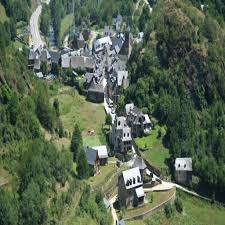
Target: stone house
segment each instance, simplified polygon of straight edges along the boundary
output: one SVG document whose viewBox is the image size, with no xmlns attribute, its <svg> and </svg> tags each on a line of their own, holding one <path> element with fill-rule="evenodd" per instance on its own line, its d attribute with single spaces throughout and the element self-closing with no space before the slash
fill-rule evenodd
<svg viewBox="0 0 225 225">
<path fill-rule="evenodd" d="M 131 104 L 126 104 L 125 108 L 127 120 L 128 125 L 131 127 L 132 137 L 139 137 L 145 135 L 145 134 L 149 134 L 152 128 L 152 124 L 150 119 L 148 115 L 143 113 L 141 110 L 136 107 L 135 107 L 133 103 L 129 103 Z"/>
<path fill-rule="evenodd" d="M 113 125 L 112 130 L 110 134 L 110 142 L 113 146 L 114 147 L 114 151 L 117 152 L 121 153 L 125 156 L 128 152 L 132 150 L 132 142 L 131 131 L 130 127 L 127 126 L 126 119 L 125 117 L 116 117 Z"/>
<path fill-rule="evenodd" d="M 100 169 L 99 170 L 100 162 L 98 152 L 99 151 L 97 151 L 92 148 L 90 148 L 87 146 L 88 147 L 84 147 L 83 149 L 85 152 L 87 160 L 89 167 L 89 172 L 91 176 L 93 176 L 99 173 Z"/>
<path fill-rule="evenodd" d="M 106 146 L 104 145 L 102 146 L 95 146 L 91 148 L 95 150 L 98 152 L 98 153 L 100 165 L 106 165 L 108 162 L 108 151 Z"/>
<path fill-rule="evenodd" d="M 145 196 L 143 188 L 143 184 L 139 168 L 137 167 L 130 169 L 122 172 L 122 175 L 119 177 L 118 182 L 118 201 L 120 205 L 120 206 L 124 207 L 133 206 L 138 206 L 138 205 L 143 203 L 144 201 L 144 196 Z"/>
<path fill-rule="evenodd" d="M 49 72 L 51 69 L 52 60 L 51 62 L 51 56 L 46 48 L 38 47 L 40 48 L 34 49 L 30 49 L 30 51 L 28 57 L 28 68 L 35 71 L 36 72 L 41 72 L 41 70 L 42 65 L 45 64 L 46 64 L 46 70 L 48 71 L 42 71 L 43 72 Z"/>
<path fill-rule="evenodd" d="M 87 99 L 93 102 L 99 103 L 104 102 L 104 93 L 103 80 L 99 80 L 98 77 L 94 77 L 92 80 L 92 81 L 87 91 Z"/>
<path fill-rule="evenodd" d="M 114 17 L 113 20 L 113 25 L 117 32 L 118 31 L 121 29 L 121 28 L 123 20 L 122 16 L 119 14 L 118 13 L 117 17 Z"/>
<path fill-rule="evenodd" d="M 77 38 L 77 48 L 80 49 L 85 47 L 85 41 L 82 33 L 79 33 L 78 37 Z"/>
<path fill-rule="evenodd" d="M 175 163 L 175 181 L 180 184 L 189 184 L 192 180 L 192 159 L 190 158 L 176 158 Z"/>
<path fill-rule="evenodd" d="M 106 36 L 112 37 L 113 35 L 113 31 L 112 27 L 108 26 L 105 26 L 103 32 L 103 36 L 108 37 Z"/>
<path fill-rule="evenodd" d="M 105 37 L 98 39 L 94 42 L 94 49 L 96 53 L 100 53 L 99 52 L 104 50 L 105 46 L 110 45 L 108 46 L 112 46 L 112 42 L 110 37 L 108 36 L 106 37 Z"/>
<path fill-rule="evenodd" d="M 128 71 L 123 70 L 125 71 L 118 70 L 120 71 L 114 71 L 113 74 L 109 75 L 108 80 L 107 92 L 109 97 L 116 103 L 118 102 L 119 97 L 121 94 L 122 90 L 124 90 L 128 88 L 129 84 Z"/>
</svg>

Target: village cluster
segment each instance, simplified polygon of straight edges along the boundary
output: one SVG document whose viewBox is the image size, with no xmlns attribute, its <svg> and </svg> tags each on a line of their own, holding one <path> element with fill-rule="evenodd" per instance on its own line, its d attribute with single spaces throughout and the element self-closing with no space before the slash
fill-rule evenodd
<svg viewBox="0 0 225 225">
<path fill-rule="evenodd" d="M 78 49 L 74 50 L 66 48 L 58 52 L 48 50 L 42 46 L 36 49 L 31 49 L 29 53 L 28 62 L 28 67 L 33 70 L 39 78 L 52 79 L 52 75 L 43 76 L 43 63 L 48 74 L 53 74 L 58 68 L 65 69 L 72 69 L 72 76 L 78 76 L 77 70 L 84 70 L 84 87 L 86 94 L 88 100 L 99 103 L 104 103 L 106 113 L 111 115 L 112 119 L 112 128 L 109 134 L 109 139 L 111 151 L 115 152 L 118 159 L 123 162 L 129 162 L 130 169 L 123 171 L 118 180 L 118 195 L 117 199 L 120 205 L 125 207 L 132 206 L 137 206 L 145 202 L 144 200 L 145 194 L 144 188 L 146 182 L 151 187 L 160 184 L 162 181 L 154 174 L 149 169 L 146 161 L 137 155 L 133 143 L 133 138 L 147 135 L 151 132 L 153 125 L 148 115 L 144 113 L 132 103 L 126 104 L 123 115 L 116 116 L 116 106 L 122 91 L 129 86 L 129 76 L 127 68 L 127 63 L 130 56 L 134 43 L 139 43 L 143 41 L 144 34 L 141 31 L 135 38 L 127 27 L 124 32 L 120 32 L 122 24 L 122 18 L 119 14 L 113 21 L 113 27 L 105 26 L 102 35 L 95 38 L 91 44 L 84 40 L 91 34 L 86 29 L 77 35 L 77 43 Z M 100 166 L 107 164 L 108 158 L 108 150 L 106 146 L 96 146 L 94 147 L 84 146 L 83 150 L 85 151 L 87 160 L 92 176 L 100 174 Z M 175 177 L 178 183 L 188 183 L 191 178 L 192 162 L 188 157 L 181 159 L 176 159 L 175 166 L 176 173 Z"/>
</svg>

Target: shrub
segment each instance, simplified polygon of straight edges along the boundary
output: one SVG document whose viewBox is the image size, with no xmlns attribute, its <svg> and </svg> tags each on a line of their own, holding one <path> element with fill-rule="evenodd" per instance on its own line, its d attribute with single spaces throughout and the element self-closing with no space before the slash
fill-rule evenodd
<svg viewBox="0 0 225 225">
<path fill-rule="evenodd" d="M 170 218 L 172 216 L 173 210 L 172 205 L 169 203 L 165 205 L 164 210 L 167 218 Z"/>
<path fill-rule="evenodd" d="M 177 212 L 181 213 L 183 210 L 183 205 L 181 200 L 178 196 L 175 200 L 175 205 Z"/>
</svg>

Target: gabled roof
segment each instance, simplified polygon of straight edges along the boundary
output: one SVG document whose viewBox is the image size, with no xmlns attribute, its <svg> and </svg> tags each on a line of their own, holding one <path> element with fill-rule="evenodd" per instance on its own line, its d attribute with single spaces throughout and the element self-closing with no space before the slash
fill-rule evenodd
<svg viewBox="0 0 225 225">
<path fill-rule="evenodd" d="M 62 55 L 61 58 L 61 64 L 62 68 L 70 68 L 70 56 L 67 54 L 69 53 Z"/>
<path fill-rule="evenodd" d="M 121 130 L 125 127 L 127 126 L 126 118 L 122 116 L 120 117 L 116 117 L 116 129 Z"/>
<path fill-rule="evenodd" d="M 98 83 L 95 82 L 95 80 L 94 78 L 89 89 L 87 90 L 90 91 L 95 92 L 99 92 L 104 93 L 104 89 L 103 84 L 102 82 Z"/>
<path fill-rule="evenodd" d="M 90 84 L 95 74 L 93 73 L 86 73 L 85 76 L 85 82 L 89 84 L 89 82 Z"/>
<path fill-rule="evenodd" d="M 71 67 L 74 69 L 80 68 L 84 68 L 84 57 L 82 56 L 71 56 Z"/>
<path fill-rule="evenodd" d="M 127 190 L 133 188 L 137 187 L 141 185 L 143 185 L 143 183 L 141 179 L 141 176 L 140 171 L 138 167 L 137 167 L 130 169 L 122 172 L 124 183 Z"/>
<path fill-rule="evenodd" d="M 58 63 L 60 58 L 60 54 L 57 52 L 53 51 L 49 51 L 49 53 L 51 57 L 52 62 L 54 63 Z"/>
<path fill-rule="evenodd" d="M 98 153 L 97 151 L 93 149 L 88 147 L 84 147 L 83 149 L 84 149 L 86 155 L 87 161 L 89 165 L 95 165 L 95 163 L 98 158 Z"/>
<path fill-rule="evenodd" d="M 134 104 L 132 103 L 128 104 L 126 104 L 125 107 L 126 115 L 128 115 L 134 108 Z"/>
<path fill-rule="evenodd" d="M 100 159 L 104 158 L 108 158 L 108 153 L 107 148 L 104 144 L 103 146 L 95 146 L 92 148 L 98 152 L 98 155 Z"/>
<path fill-rule="evenodd" d="M 127 79 L 128 79 L 128 71 L 118 71 L 117 74 L 117 84 L 118 86 L 122 86 L 123 85 L 123 81 Z"/>
<path fill-rule="evenodd" d="M 176 158 L 175 163 L 175 169 L 178 171 L 192 171 L 192 158 Z"/>
<path fill-rule="evenodd" d="M 137 155 L 134 161 L 133 166 L 133 167 L 137 167 L 141 170 L 147 169 L 146 168 L 147 166 L 146 165 L 143 159 L 144 158 L 142 158 L 138 156 Z"/>
</svg>

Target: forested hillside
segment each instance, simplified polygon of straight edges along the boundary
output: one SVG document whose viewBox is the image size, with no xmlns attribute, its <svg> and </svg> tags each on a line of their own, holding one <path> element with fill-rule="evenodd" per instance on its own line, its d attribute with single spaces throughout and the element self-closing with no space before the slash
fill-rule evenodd
<svg viewBox="0 0 225 225">
<path fill-rule="evenodd" d="M 211 10 L 207 10 L 203 11 L 193 6 L 190 2 L 198 2 L 196 1 L 179 0 L 165 1 L 159 0 L 151 15 L 150 19 L 146 21 L 145 40 L 144 44 L 135 47 L 131 56 L 129 63 L 129 69 L 131 77 L 131 85 L 126 93 L 126 97 L 127 101 L 133 101 L 140 107 L 147 107 L 149 112 L 153 114 L 161 123 L 167 125 L 167 132 L 164 140 L 171 153 L 171 165 L 176 157 L 192 157 L 195 175 L 199 177 L 205 188 L 208 187 L 212 196 L 224 201 L 225 178 L 225 74 L 225 31 L 224 20 L 217 16 L 215 17 Z M 219 12 L 222 8 L 215 6 L 216 12 Z"/>
<path fill-rule="evenodd" d="M 13 40 L 15 36 L 15 27 L 14 22 L 23 20 L 28 23 L 28 16 L 31 12 L 30 7 L 30 1 L 24 0 L 18 1 L 0 1 L 5 6 L 8 18 L 4 23 L 0 23 L 0 225 L 15 225 L 19 224 L 23 225 L 56 224 L 61 220 L 64 225 L 63 216 L 73 201 L 74 217 L 74 221 L 80 221 L 84 216 L 88 224 L 111 224 L 111 218 L 107 213 L 103 204 L 102 195 L 91 192 L 85 184 L 80 180 L 73 169 L 73 159 L 72 154 L 68 151 L 59 151 L 51 141 L 45 140 L 45 132 L 61 137 L 65 135 L 59 115 L 59 107 L 56 103 L 50 104 L 47 84 L 35 78 L 32 72 L 27 70 L 26 49 L 21 52 L 14 49 L 13 44 Z M 89 198 L 88 203 L 84 205 L 83 198 Z M 79 207 L 78 209 L 74 208 L 75 202 Z M 80 200 L 83 190 L 85 194 Z M 73 223 L 69 220 L 69 224 Z"/>
</svg>

